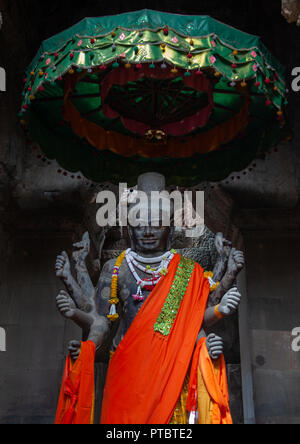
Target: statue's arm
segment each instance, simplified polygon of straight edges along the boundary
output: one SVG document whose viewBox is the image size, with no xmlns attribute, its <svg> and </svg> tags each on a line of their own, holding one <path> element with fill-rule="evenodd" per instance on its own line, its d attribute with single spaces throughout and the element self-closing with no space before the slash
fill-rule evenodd
<svg viewBox="0 0 300 444">
<path fill-rule="evenodd" d="M 111 296 L 111 280 L 115 261 L 110 261 L 104 265 L 95 293 L 94 303 L 89 314 L 88 322 L 85 326 L 87 340 L 94 342 L 96 349 L 96 361 L 97 361 L 103 350 L 109 342 L 112 329 L 112 323 L 108 320 L 107 316 L 110 310 L 110 305 L 109 301 Z M 78 341 L 72 341 L 69 346 L 69 351 L 73 360 L 76 361 L 80 352 L 81 343 Z M 79 317 L 78 311 L 75 311 L 77 318 Z M 84 318 L 82 314 L 80 316 L 80 321 Z M 59 310 L 62 312 L 62 305 Z M 63 308 L 65 306 L 63 300 Z"/>
<path fill-rule="evenodd" d="M 237 309 L 240 303 L 241 295 L 236 287 L 235 283 L 237 278 L 237 276 L 244 266 L 244 253 L 233 248 L 230 253 L 226 272 L 218 287 L 210 298 L 216 302 L 212 307 L 208 307 L 205 313 L 203 327 L 208 328 L 220 320 L 220 316 L 216 316 L 216 306 L 218 306 L 219 315 L 226 317 L 232 315 Z"/>
<path fill-rule="evenodd" d="M 86 259 L 90 252 L 90 239 L 89 234 L 87 231 L 83 236 L 82 241 L 78 243 L 74 244 L 74 247 L 78 249 L 73 252 L 73 257 L 75 264 L 75 269 L 78 283 L 81 289 L 87 300 L 94 298 L 95 290 L 86 265 Z"/>
<path fill-rule="evenodd" d="M 225 274 L 232 245 L 231 242 L 225 239 L 222 233 L 217 233 L 215 237 L 215 246 L 218 253 L 218 258 L 213 270 L 214 278 L 215 282 L 220 282 L 224 276 Z"/>
<path fill-rule="evenodd" d="M 219 304 L 222 299 L 225 295 L 236 283 L 236 279 L 232 276 L 225 274 L 219 285 L 215 291 L 210 294 L 209 299 L 209 307 L 214 307 Z"/>
<path fill-rule="evenodd" d="M 96 297 L 95 298 L 96 308 L 99 315 L 106 316 L 108 315 L 111 307 L 109 302 L 111 298 L 111 289 L 112 279 L 115 263 L 115 258 L 105 263 L 103 267 L 95 293 Z"/>
<path fill-rule="evenodd" d="M 229 255 L 226 272 L 221 281 L 218 287 L 215 292 L 215 300 L 220 301 L 227 292 L 234 286 L 235 286 L 237 277 L 240 272 L 244 267 L 245 262 L 244 253 L 234 248 L 232 248 Z"/>
<path fill-rule="evenodd" d="M 225 273 L 227 264 L 228 258 L 225 254 L 220 255 L 222 256 L 218 256 L 218 259 L 213 270 L 213 273 L 214 279 L 216 282 L 220 282 Z"/>
<path fill-rule="evenodd" d="M 101 360 L 104 352 L 108 349 L 114 336 L 118 322 L 111 322 L 107 316 L 109 315 L 111 307 L 110 301 L 111 297 L 111 285 L 113 272 L 115 264 L 115 258 L 105 264 L 102 270 L 95 293 L 95 321 L 92 327 L 91 327 L 88 339 L 94 342 L 96 346 L 96 361 Z"/>
<path fill-rule="evenodd" d="M 206 343 L 208 351 L 209 354 L 212 360 L 216 360 L 223 354 L 224 348 L 223 342 L 222 338 L 212 333 L 210 335 L 206 336 L 204 329 L 201 329 L 197 339 L 197 344 L 201 338 L 206 338 Z"/>
<path fill-rule="evenodd" d="M 242 297 L 240 293 L 235 286 L 228 291 L 222 299 L 219 305 L 212 307 L 207 308 L 204 316 L 203 327 L 204 329 L 211 327 L 221 319 L 231 316 L 238 308 Z M 217 316 L 216 311 L 218 314 Z"/>
<path fill-rule="evenodd" d="M 80 287 L 74 278 L 71 272 L 70 261 L 68 256 L 66 252 L 63 252 L 57 257 L 55 266 L 56 276 L 60 278 L 65 286 L 69 295 L 70 295 L 79 309 L 88 312 L 91 310 L 90 302 L 85 296 Z"/>
<path fill-rule="evenodd" d="M 82 264 L 75 265 L 75 268 L 79 285 L 81 287 L 82 291 L 86 296 L 89 299 L 93 297 L 94 295 L 95 290 L 85 263 L 80 263 Z"/>
</svg>

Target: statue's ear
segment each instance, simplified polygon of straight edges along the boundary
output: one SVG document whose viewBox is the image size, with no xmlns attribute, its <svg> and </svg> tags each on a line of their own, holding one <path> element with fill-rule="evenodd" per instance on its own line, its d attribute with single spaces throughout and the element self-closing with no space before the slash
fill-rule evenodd
<svg viewBox="0 0 300 444">
<path fill-rule="evenodd" d="M 133 231 L 131 226 L 129 225 L 127 225 L 127 230 L 129 237 L 130 241 L 132 240 L 133 236 Z"/>
</svg>

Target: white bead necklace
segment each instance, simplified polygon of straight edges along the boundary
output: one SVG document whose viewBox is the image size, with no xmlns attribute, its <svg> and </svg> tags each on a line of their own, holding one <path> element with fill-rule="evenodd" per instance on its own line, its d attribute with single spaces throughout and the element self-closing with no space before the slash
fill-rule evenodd
<svg viewBox="0 0 300 444">
<path fill-rule="evenodd" d="M 147 274 L 158 277 L 161 276 L 162 272 L 166 269 L 167 269 L 169 264 L 173 257 L 169 256 L 171 257 L 167 260 L 162 261 L 160 266 L 157 268 L 153 268 L 150 266 L 149 265 L 147 266 L 146 267 L 138 263 L 135 259 L 131 258 L 130 259 L 132 264 L 139 270 Z"/>
<path fill-rule="evenodd" d="M 165 259 L 169 258 L 169 257 L 172 253 L 174 256 L 174 249 L 171 253 L 171 251 L 167 252 L 161 256 L 150 258 L 145 257 L 141 256 L 137 253 L 130 249 L 128 250 L 127 250 L 131 256 L 139 262 L 143 264 L 155 264 L 160 263 Z"/>
<path fill-rule="evenodd" d="M 132 295 L 135 301 L 139 302 L 144 301 L 145 298 L 142 291 L 143 289 L 152 288 L 152 289 L 156 286 L 163 276 L 168 273 L 168 268 L 170 263 L 174 257 L 176 251 L 169 252 L 158 258 L 143 258 L 134 252 L 133 253 L 131 249 L 127 250 L 125 255 L 128 266 L 131 272 L 137 283 L 137 294 Z M 137 262 L 141 258 L 144 263 L 150 264 L 157 263 L 161 262 L 159 268 L 152 268 L 148 265 L 146 267 Z M 140 278 L 140 277 L 135 269 L 135 267 L 146 274 L 152 275 L 152 279 Z"/>
</svg>

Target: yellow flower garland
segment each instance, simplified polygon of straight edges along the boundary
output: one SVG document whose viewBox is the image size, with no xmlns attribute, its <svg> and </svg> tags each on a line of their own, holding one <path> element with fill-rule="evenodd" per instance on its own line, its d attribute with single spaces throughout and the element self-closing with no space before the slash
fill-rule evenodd
<svg viewBox="0 0 300 444">
<path fill-rule="evenodd" d="M 118 278 L 119 270 L 123 261 L 124 261 L 126 255 L 126 251 L 124 251 L 118 258 L 115 264 L 111 283 L 111 297 L 109 301 L 109 302 L 112 307 L 117 305 L 120 301 L 117 294 L 118 290 Z M 109 315 L 106 317 L 112 322 L 114 322 L 119 319 L 119 315 L 116 313 L 117 314 L 112 314 L 112 310 Z M 162 275 L 166 275 L 168 271 L 164 269 L 163 271 L 162 269 Z M 177 254 L 176 250 L 171 250 L 172 255 L 173 254 Z M 152 268 L 149 265 L 150 269 Z"/>
<path fill-rule="evenodd" d="M 215 291 L 218 287 L 220 284 L 220 282 L 215 283 L 214 285 L 210 285 L 210 291 L 211 293 Z M 205 278 L 209 279 L 209 278 L 213 280 L 214 275 L 213 272 L 205 272 L 204 275 Z"/>
<path fill-rule="evenodd" d="M 118 298 L 117 291 L 118 293 L 118 275 L 120 267 L 122 263 L 125 258 L 126 251 L 124 251 L 118 258 L 114 267 L 114 268 L 111 285 L 111 298 L 109 302 L 111 306 L 115 306 L 120 302 Z M 113 322 L 120 318 L 118 314 L 110 314 L 106 317 L 112 322 Z"/>
</svg>

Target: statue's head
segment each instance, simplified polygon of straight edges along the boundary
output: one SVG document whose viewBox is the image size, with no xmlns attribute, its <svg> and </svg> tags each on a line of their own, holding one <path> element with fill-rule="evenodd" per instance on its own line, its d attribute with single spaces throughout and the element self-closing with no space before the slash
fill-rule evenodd
<svg viewBox="0 0 300 444">
<path fill-rule="evenodd" d="M 152 255 L 167 251 L 171 248 L 172 238 L 174 233 L 173 212 L 173 207 L 167 192 L 164 196 L 166 189 L 166 184 L 164 176 L 156 173 L 148 173 L 139 177 L 138 181 L 137 190 L 142 192 L 147 196 L 147 200 L 139 202 L 139 220 L 140 222 L 137 226 L 129 225 L 129 234 L 131 242 L 131 248 L 135 251 L 140 253 Z M 153 199 L 153 193 L 160 194 L 159 199 Z"/>
</svg>

